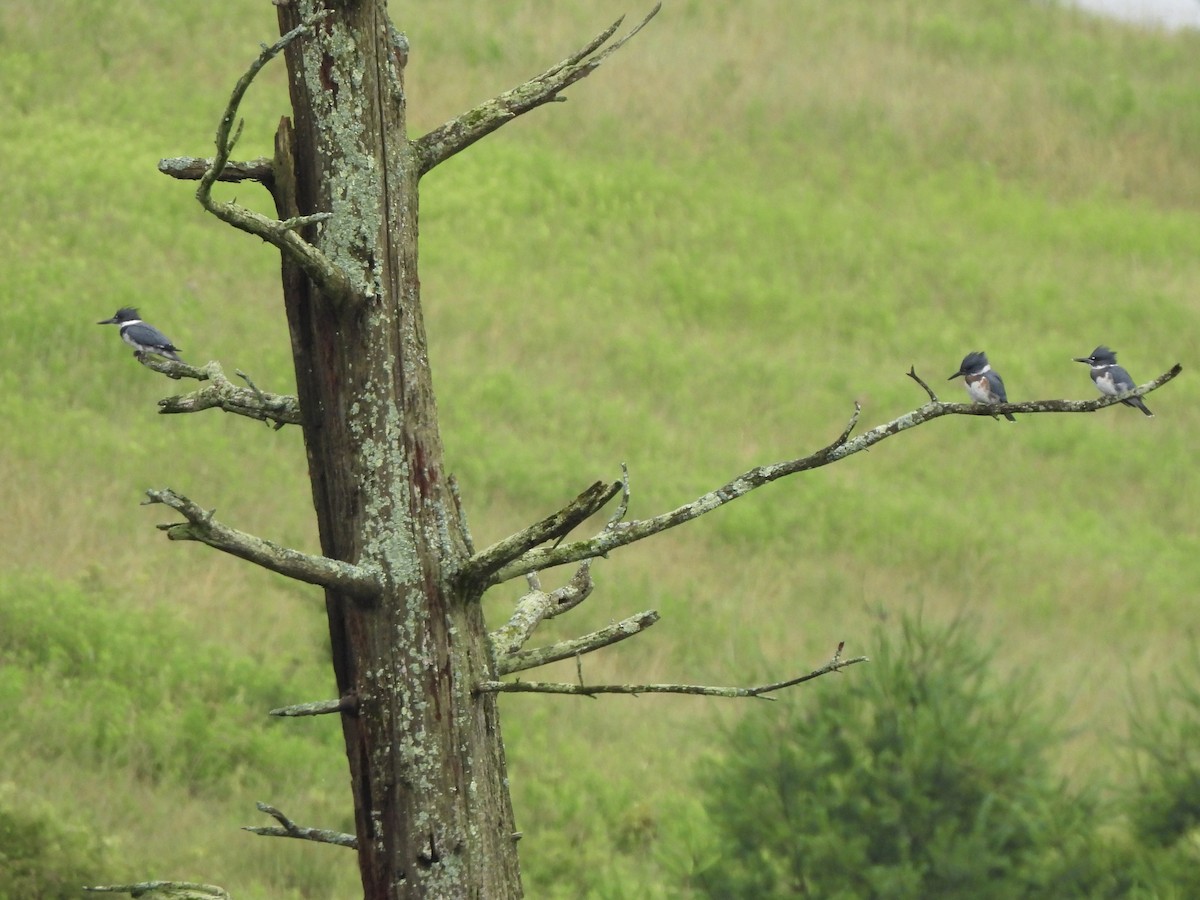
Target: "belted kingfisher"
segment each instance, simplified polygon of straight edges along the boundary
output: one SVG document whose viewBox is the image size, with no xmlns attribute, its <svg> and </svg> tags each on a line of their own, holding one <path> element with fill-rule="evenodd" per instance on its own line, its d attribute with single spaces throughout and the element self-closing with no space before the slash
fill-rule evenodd
<svg viewBox="0 0 1200 900">
<path fill-rule="evenodd" d="M 1003 382 L 999 374 L 992 369 L 984 352 L 976 351 L 966 355 L 962 361 L 959 370 L 946 380 L 951 380 L 964 375 L 966 389 L 972 400 L 978 403 L 990 404 L 1007 402 L 1007 396 Z M 1007 420 L 1015 422 L 1015 417 L 1009 413 L 1004 413 Z"/>
<path fill-rule="evenodd" d="M 99 322 L 96 324 L 118 324 L 122 340 L 135 349 L 135 355 L 139 357 L 146 353 L 153 353 L 181 363 L 182 361 L 177 352 L 178 348 L 158 329 L 142 321 L 139 317 L 137 309 L 126 307 L 118 310 L 113 317 Z"/>
<path fill-rule="evenodd" d="M 1090 364 L 1090 375 L 1098 390 L 1103 394 L 1111 396 L 1130 390 L 1136 386 L 1130 374 L 1116 362 L 1116 352 L 1103 345 L 1097 347 L 1089 357 L 1073 358 L 1077 362 Z M 1122 403 L 1138 409 L 1150 418 L 1154 415 L 1139 397 L 1131 397 L 1121 401 Z"/>
</svg>

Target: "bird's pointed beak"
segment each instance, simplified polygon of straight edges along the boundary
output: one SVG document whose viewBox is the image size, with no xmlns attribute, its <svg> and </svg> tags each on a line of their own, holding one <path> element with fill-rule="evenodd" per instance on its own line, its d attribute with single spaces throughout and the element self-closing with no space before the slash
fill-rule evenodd
<svg viewBox="0 0 1200 900">
<path fill-rule="evenodd" d="M 1088 358 L 1072 358 L 1074 361 L 1082 363 L 1090 363 L 1092 359 Z"/>
<path fill-rule="evenodd" d="M 952 380 L 965 374 L 960 370 L 947 378 L 947 380 Z"/>
<path fill-rule="evenodd" d="M 116 324 L 116 317 L 111 317 L 111 318 L 100 321 L 96 323 L 101 325 L 106 324 Z"/>
</svg>

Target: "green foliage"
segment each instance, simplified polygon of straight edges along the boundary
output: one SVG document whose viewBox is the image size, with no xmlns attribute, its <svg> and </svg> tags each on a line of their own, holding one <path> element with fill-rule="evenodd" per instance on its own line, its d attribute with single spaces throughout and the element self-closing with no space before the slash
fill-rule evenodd
<svg viewBox="0 0 1200 900">
<path fill-rule="evenodd" d="M 967 620 L 936 628 L 906 616 L 894 634 L 880 626 L 871 662 L 803 700 L 750 715 L 729 735 L 721 756 L 707 765 L 703 781 L 712 818 L 730 852 L 703 875 L 703 886 L 712 897 L 930 897 L 1097 896 L 1109 876 L 1077 868 L 1080 854 L 1088 852 L 1096 814 L 1093 802 L 1070 793 L 1053 771 L 1052 753 L 1059 738 L 1048 717 L 1033 706 L 1035 693 L 1031 678 L 996 678 L 990 652 L 981 649 Z"/>
<path fill-rule="evenodd" d="M 0 578 L 0 698 L 25 701 L 22 731 L 0 742 L 12 753 L 19 745 L 66 765 L 128 771 L 152 785 L 169 781 L 197 794 L 226 794 L 246 778 L 260 783 L 264 774 L 318 772 L 340 751 L 337 731 L 325 728 L 322 741 L 303 737 L 264 716 L 267 710 L 294 700 L 296 688 L 239 654 L 190 639 L 161 612 L 132 614 L 104 594 L 40 579 L 8 576 Z M 309 678 L 314 695 L 321 681 L 315 668 Z"/>
<path fill-rule="evenodd" d="M 103 846 L 94 833 L 80 823 L 63 823 L 61 814 L 27 794 L 19 794 L 13 785 L 0 783 L 0 900 L 78 900 L 82 884 L 93 883 L 103 864 Z"/>
<path fill-rule="evenodd" d="M 1193 640 L 1189 659 L 1176 667 L 1171 684 L 1157 687 L 1148 701 L 1144 699 L 1133 709 L 1130 746 L 1136 766 L 1136 779 L 1124 798 L 1135 839 L 1145 847 L 1159 884 L 1170 885 L 1192 895 L 1200 894 L 1200 689 L 1196 688 L 1200 674 L 1200 646 Z"/>
</svg>

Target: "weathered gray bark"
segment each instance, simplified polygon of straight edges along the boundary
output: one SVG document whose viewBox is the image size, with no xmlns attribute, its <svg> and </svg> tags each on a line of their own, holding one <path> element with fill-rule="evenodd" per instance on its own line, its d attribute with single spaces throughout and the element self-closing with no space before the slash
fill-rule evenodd
<svg viewBox="0 0 1200 900">
<path fill-rule="evenodd" d="M 313 35 L 293 43 L 286 52 L 295 127 L 280 126 L 273 190 L 281 219 L 328 211 L 333 217 L 301 234 L 351 278 L 346 295 L 324 293 L 285 255 L 283 278 L 312 487 L 324 556 L 378 570 L 380 594 L 365 600 L 331 589 L 326 596 L 338 689 L 357 700 L 357 713 L 341 715 L 353 786 L 357 844 L 365 897 L 372 900 L 424 897 L 508 898 L 522 895 L 495 696 L 475 693 L 474 686 L 493 677 L 480 603 L 482 585 L 455 578 L 470 553 L 447 481 L 421 311 L 417 264 L 418 164 L 406 135 L 402 51 L 394 41 L 382 0 L 333 4 Z M 280 29 L 286 33 L 318 9 L 305 1 L 279 6 Z"/>
</svg>

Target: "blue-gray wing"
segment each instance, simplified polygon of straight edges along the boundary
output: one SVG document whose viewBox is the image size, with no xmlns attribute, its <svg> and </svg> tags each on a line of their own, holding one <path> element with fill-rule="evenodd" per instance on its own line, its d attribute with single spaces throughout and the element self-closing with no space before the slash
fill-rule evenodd
<svg viewBox="0 0 1200 900">
<path fill-rule="evenodd" d="M 1122 367 L 1118 365 L 1111 365 L 1108 370 L 1112 377 L 1117 394 L 1131 389 L 1136 386 L 1130 374 Z"/>
<path fill-rule="evenodd" d="M 991 393 L 999 402 L 1007 402 L 1007 397 L 1005 388 L 1001 377 L 996 371 L 992 370 L 985 373 Z"/>
<path fill-rule="evenodd" d="M 172 350 L 177 350 L 168 337 L 156 328 L 143 322 L 130 325 L 127 329 L 127 333 L 132 340 L 138 344 L 145 347 Z"/>
</svg>

